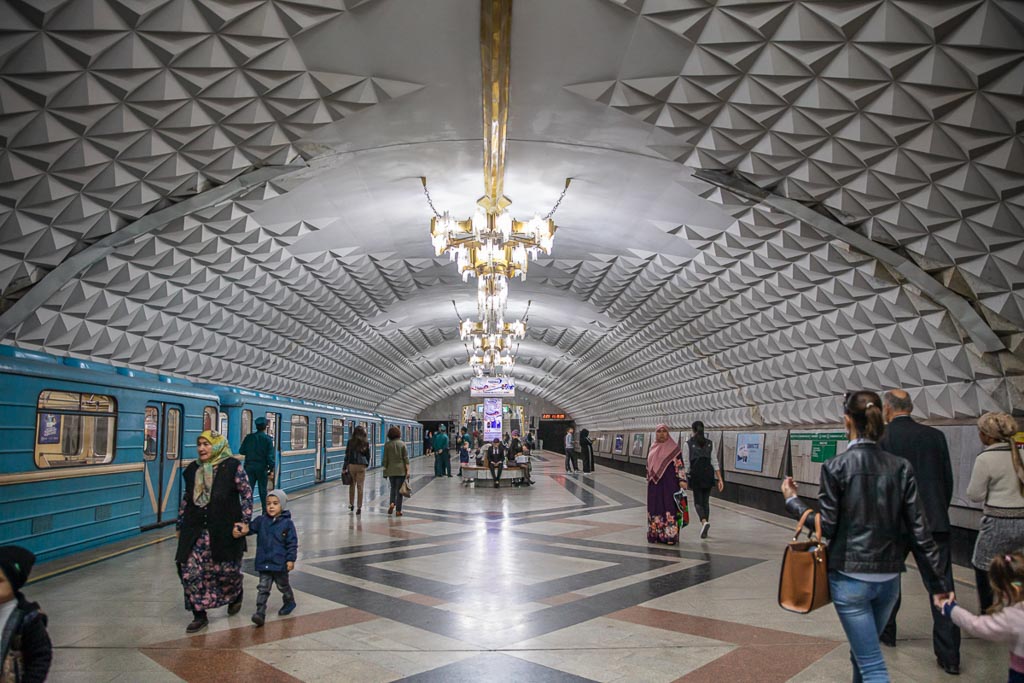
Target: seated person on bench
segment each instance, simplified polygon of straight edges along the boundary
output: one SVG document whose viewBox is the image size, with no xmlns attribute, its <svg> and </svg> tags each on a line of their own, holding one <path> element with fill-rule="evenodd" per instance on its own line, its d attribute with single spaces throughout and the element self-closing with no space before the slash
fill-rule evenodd
<svg viewBox="0 0 1024 683">
<path fill-rule="evenodd" d="M 499 438 L 495 438 L 492 443 L 486 450 L 486 458 L 489 470 L 493 479 L 495 488 L 500 487 L 500 479 L 504 468 L 504 464 L 507 454 L 506 449 Z"/>
<path fill-rule="evenodd" d="M 513 431 L 508 454 L 510 462 L 510 466 L 516 466 L 520 467 L 523 477 L 513 482 L 513 486 L 518 486 L 523 485 L 527 486 L 534 483 L 530 476 L 530 462 L 529 457 L 525 452 L 518 431 Z"/>
</svg>

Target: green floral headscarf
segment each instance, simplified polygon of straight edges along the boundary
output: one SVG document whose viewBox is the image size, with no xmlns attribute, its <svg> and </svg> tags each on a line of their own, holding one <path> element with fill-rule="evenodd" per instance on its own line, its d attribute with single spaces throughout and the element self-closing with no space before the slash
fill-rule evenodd
<svg viewBox="0 0 1024 683">
<path fill-rule="evenodd" d="M 197 440 L 205 438 L 212 446 L 211 458 L 207 461 L 197 460 L 199 466 L 197 471 L 193 489 L 193 499 L 195 504 L 200 507 L 206 507 L 209 502 L 213 484 L 215 469 L 222 462 L 233 455 L 227 440 L 224 436 L 215 431 L 208 430 L 201 433 Z"/>
</svg>

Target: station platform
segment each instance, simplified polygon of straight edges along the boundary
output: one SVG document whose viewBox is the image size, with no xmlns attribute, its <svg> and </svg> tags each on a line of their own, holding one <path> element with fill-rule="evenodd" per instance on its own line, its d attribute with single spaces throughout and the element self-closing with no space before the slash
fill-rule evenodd
<svg viewBox="0 0 1024 683">
<path fill-rule="evenodd" d="M 851 680 L 848 647 L 832 607 L 804 616 L 786 613 L 775 604 L 779 561 L 794 524 L 791 520 L 713 500 L 710 538 L 699 540 L 697 523 L 685 529 L 680 547 L 650 546 L 645 539 L 645 479 L 599 466 L 595 474 L 564 474 L 561 455 L 543 453 L 532 469 L 537 485 L 527 488 L 462 487 L 457 477 L 434 479 L 431 457 L 414 460 L 411 497 L 401 518 L 387 516 L 388 488 L 379 471 L 368 474 L 362 516 L 348 512 L 346 487 L 332 485 L 289 501 L 300 538 L 299 560 L 291 578 L 299 606 L 290 617 L 276 617 L 281 595 L 271 594 L 267 624 L 259 630 L 250 623 L 258 584 L 252 566 L 255 543 L 247 554 L 244 608 L 231 618 L 223 608 L 210 612 L 210 628 L 194 637 L 184 634 L 189 621 L 174 564 L 175 542 L 151 537 L 138 549 L 32 583 L 25 592 L 48 612 L 55 651 L 51 682 L 290 681 L 607 681 L 824 682 Z M 884 651 L 894 681 L 954 681 L 937 667 L 932 652 L 927 598 L 916 571 L 905 575 L 898 646 Z M 962 681 L 1004 681 L 1008 661 L 1005 647 L 963 637 Z M 958 598 L 968 609 L 978 609 L 969 571 L 958 567 Z"/>
</svg>

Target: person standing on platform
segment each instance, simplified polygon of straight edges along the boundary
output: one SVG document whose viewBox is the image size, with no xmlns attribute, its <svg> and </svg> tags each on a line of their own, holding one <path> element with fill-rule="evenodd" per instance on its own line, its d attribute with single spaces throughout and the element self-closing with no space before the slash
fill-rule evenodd
<svg viewBox="0 0 1024 683">
<path fill-rule="evenodd" d="M 589 435 L 589 430 L 584 428 L 580 433 L 579 445 L 583 464 L 583 473 L 590 473 L 594 471 L 594 457 L 593 442 Z"/>
<path fill-rule="evenodd" d="M 424 456 L 432 454 L 432 445 L 433 435 L 430 430 L 424 430 L 424 450 L 423 452 Z"/>
<path fill-rule="evenodd" d="M 257 534 L 257 550 L 255 560 L 255 567 L 259 575 L 256 611 L 250 619 L 258 628 L 265 624 L 266 608 L 272 585 L 276 585 L 283 597 L 283 605 L 278 612 L 278 616 L 286 616 L 296 609 L 296 602 L 289 581 L 289 572 L 293 570 L 297 559 L 298 543 L 297 531 L 287 508 L 287 496 L 282 489 L 274 489 L 268 493 L 268 513 L 253 520 L 251 525 L 237 524 L 234 534 L 236 538 L 246 535 Z"/>
<path fill-rule="evenodd" d="M 578 472 L 578 468 L 575 453 L 575 444 L 574 429 L 571 425 L 567 430 L 564 440 L 565 464 L 565 468 L 566 472 Z"/>
<path fill-rule="evenodd" d="M 705 424 L 701 421 L 695 421 L 692 425 L 692 437 L 687 441 L 688 451 L 684 459 L 688 484 L 693 493 L 695 508 L 702 525 L 700 535 L 700 539 L 707 539 L 710 528 L 710 497 L 711 489 L 717 486 L 719 493 L 723 490 L 724 484 L 711 441 L 705 437 Z"/>
<path fill-rule="evenodd" d="M 677 544 L 682 521 L 678 511 L 674 495 L 678 490 L 687 488 L 679 445 L 670 437 L 668 425 L 662 424 L 656 427 L 655 442 L 651 445 L 647 458 L 647 539 L 649 543 Z"/>
<path fill-rule="evenodd" d="M 532 452 L 536 446 L 536 442 L 532 431 L 529 431 L 526 436 L 524 442 L 526 447 L 528 451 Z"/>
<path fill-rule="evenodd" d="M 451 476 L 449 445 L 449 439 L 446 432 L 446 426 L 442 423 L 435 434 L 432 445 L 435 459 L 434 467 L 435 477 Z"/>
<path fill-rule="evenodd" d="M 388 440 L 384 447 L 383 464 L 383 473 L 390 483 L 390 502 L 388 510 L 389 515 L 395 512 L 397 516 L 403 516 L 402 505 L 404 499 L 400 492 L 402 485 L 409 476 L 410 468 L 408 453 L 404 442 L 400 439 L 401 433 L 397 427 L 392 426 L 387 433 Z"/>
<path fill-rule="evenodd" d="M 43 683 L 47 677 L 52 663 L 53 649 L 47 629 L 48 618 L 41 612 L 38 604 L 27 600 L 20 590 L 27 582 L 36 558 L 32 552 L 21 546 L 0 546 L 0 635 L 0 681 L 15 683 Z"/>
<path fill-rule="evenodd" d="M 351 483 L 349 487 L 349 511 L 355 510 L 355 515 L 361 515 L 366 471 L 371 461 L 370 447 L 366 430 L 362 425 L 357 425 L 353 430 L 350 438 L 346 446 L 346 453 L 343 465 L 343 470 L 348 472 L 351 478 Z"/>
<path fill-rule="evenodd" d="M 939 550 L 929 532 L 912 466 L 904 459 L 885 452 L 877 445 L 884 432 L 881 398 L 874 392 L 863 390 L 848 393 L 844 400 L 844 420 L 849 442 L 845 452 L 825 462 L 821 469 L 818 518 L 824 539 L 828 541 L 828 580 L 833 604 L 850 645 L 854 683 L 886 683 L 890 680 L 882 653 L 879 638 L 899 594 L 899 573 L 903 568 L 904 546 L 897 542 L 901 530 L 909 534 L 915 555 L 921 559 L 929 593 L 941 601 L 954 599 L 952 583 L 947 580 Z M 788 512 L 799 519 L 809 508 L 799 497 L 798 484 L 788 476 L 781 485 Z M 804 524 L 815 529 L 815 515 L 809 514 Z"/>
<path fill-rule="evenodd" d="M 985 448 L 975 461 L 966 495 L 972 501 L 984 504 L 982 519 L 972 558 L 981 609 L 985 613 L 993 604 L 993 595 L 989 584 L 988 567 L 994 557 L 1024 549 L 1024 463 L 1021 452 L 1013 441 L 1018 425 L 1013 416 L 1000 412 L 988 412 L 978 419 L 979 438 Z"/>
<path fill-rule="evenodd" d="M 954 489 L 952 466 L 945 437 L 938 429 L 917 423 L 911 416 L 913 405 L 910 394 L 897 388 L 883 394 L 883 416 L 887 424 L 886 430 L 878 445 L 882 450 L 910 461 L 918 483 L 920 503 L 933 538 L 939 549 L 940 558 L 945 568 L 944 575 L 950 584 L 953 580 L 950 547 L 950 526 L 948 512 Z M 940 667 L 949 674 L 959 675 L 961 632 L 932 605 L 933 649 Z M 896 646 L 896 618 L 902 602 L 899 596 L 880 638 L 881 643 L 891 646 Z M 924 581 L 924 561 L 915 557 Z M 907 547 L 904 556 L 911 551 Z"/>
<path fill-rule="evenodd" d="M 462 477 L 462 467 L 469 464 L 469 457 L 472 441 L 467 427 L 462 427 L 458 442 L 459 459 L 460 465 L 458 476 Z"/>
<path fill-rule="evenodd" d="M 266 433 L 267 421 L 265 417 L 259 417 L 253 422 L 257 431 L 245 436 L 239 448 L 239 454 L 244 456 L 244 469 L 254 493 L 258 490 L 263 514 L 267 515 L 266 499 L 268 492 L 268 477 L 272 477 L 276 467 L 275 458 L 275 448 L 273 439 Z"/>
<path fill-rule="evenodd" d="M 228 604 L 228 615 L 238 614 L 242 606 L 243 590 L 241 561 L 246 545 L 244 538 L 235 538 L 233 534 L 236 523 L 249 524 L 253 512 L 252 490 L 241 462 L 233 456 L 226 438 L 217 432 L 206 430 L 197 439 L 198 458 L 183 471 L 184 490 L 177 523 L 178 539 L 176 561 L 184 592 L 186 609 L 192 611 L 194 618 L 186 629 L 186 633 L 196 633 L 208 625 L 207 611 Z"/>
</svg>

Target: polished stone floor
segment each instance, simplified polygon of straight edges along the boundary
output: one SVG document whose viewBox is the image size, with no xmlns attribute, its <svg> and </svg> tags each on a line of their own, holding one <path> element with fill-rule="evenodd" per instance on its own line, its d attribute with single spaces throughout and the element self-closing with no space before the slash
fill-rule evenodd
<svg viewBox="0 0 1024 683">
<path fill-rule="evenodd" d="M 379 473 L 369 474 L 363 515 L 348 512 L 346 488 L 331 486 L 294 499 L 291 508 L 300 536 L 300 558 L 292 577 L 299 607 L 289 618 L 276 617 L 280 596 L 272 595 L 267 626 L 257 630 L 250 622 L 256 586 L 250 550 L 246 568 L 246 606 L 241 614 L 228 618 L 225 608 L 213 611 L 207 632 L 189 638 L 183 631 L 188 622 L 173 562 L 174 542 L 159 543 L 31 585 L 26 592 L 50 614 L 50 631 L 57 649 L 51 681 L 391 681 L 604 681 L 827 682 L 850 680 L 848 650 L 832 607 L 804 616 L 785 613 L 775 603 L 779 557 L 793 525 L 787 520 L 737 506 L 714 503 L 711 538 L 701 541 L 692 525 L 679 548 L 651 547 L 645 542 L 645 480 L 601 467 L 595 475 L 564 475 L 559 456 L 548 456 L 534 468 L 538 485 L 527 489 L 462 486 L 457 478 L 434 480 L 428 460 L 414 462 L 413 493 L 402 519 L 386 515 L 387 489 Z M 895 681 L 953 681 L 937 668 L 931 652 L 927 599 L 916 573 L 906 576 L 898 646 L 885 652 Z M 1004 647 L 964 638 L 963 681 L 1004 681 L 1007 655 Z M 961 603 L 976 609 L 972 587 L 960 584 Z"/>
</svg>

